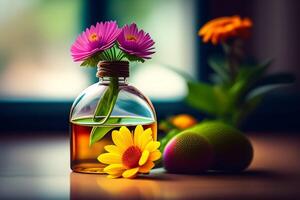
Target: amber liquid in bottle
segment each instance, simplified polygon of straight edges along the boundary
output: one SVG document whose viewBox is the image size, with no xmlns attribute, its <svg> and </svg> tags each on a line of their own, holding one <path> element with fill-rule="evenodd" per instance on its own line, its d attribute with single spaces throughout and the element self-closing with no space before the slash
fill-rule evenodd
<svg viewBox="0 0 300 200">
<path fill-rule="evenodd" d="M 71 150 L 70 148 L 71 156 L 71 169 L 76 172 L 91 173 L 103 173 L 103 169 L 106 165 L 101 163 L 96 159 L 99 155 L 105 152 L 104 146 L 111 144 L 113 144 L 111 134 L 113 130 L 119 130 L 120 127 L 123 126 L 124 122 L 130 122 L 130 125 L 125 126 L 132 132 L 134 132 L 135 127 L 140 124 L 144 129 L 151 128 L 154 140 L 157 140 L 157 125 L 156 121 L 142 118 L 135 118 L 125 117 L 119 118 L 121 123 L 117 124 L 108 125 L 114 128 L 108 132 L 104 137 L 92 145 L 89 145 L 90 135 L 93 126 L 86 123 L 81 123 L 81 121 L 87 121 L 90 119 L 81 120 L 83 119 L 75 120 L 71 121 Z M 101 128 L 101 125 L 96 127 Z"/>
</svg>

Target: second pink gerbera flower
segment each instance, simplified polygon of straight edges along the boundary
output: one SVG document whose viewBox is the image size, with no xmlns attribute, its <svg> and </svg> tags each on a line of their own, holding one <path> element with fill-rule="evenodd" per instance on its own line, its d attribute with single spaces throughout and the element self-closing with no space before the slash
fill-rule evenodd
<svg viewBox="0 0 300 200">
<path fill-rule="evenodd" d="M 117 40 L 118 40 L 119 44 L 119 48 L 131 56 L 133 56 L 142 59 L 150 59 L 151 57 L 150 55 L 154 53 L 154 42 L 148 33 L 146 33 L 142 30 L 138 30 L 137 26 L 134 22 L 130 25 L 125 25 L 122 29 L 122 31 Z"/>
<path fill-rule="evenodd" d="M 78 37 L 74 43 L 71 47 L 71 54 L 73 58 L 74 61 L 83 61 L 89 58 L 95 54 L 106 50 L 112 47 L 114 44 L 121 31 L 118 27 L 117 23 L 114 21 L 110 21 L 108 22 L 102 23 L 97 23 L 96 26 L 92 26 L 80 35 Z"/>
</svg>

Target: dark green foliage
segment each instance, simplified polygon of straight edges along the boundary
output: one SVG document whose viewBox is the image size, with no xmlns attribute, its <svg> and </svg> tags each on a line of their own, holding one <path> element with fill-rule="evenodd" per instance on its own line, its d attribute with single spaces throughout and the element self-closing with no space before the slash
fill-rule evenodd
<svg viewBox="0 0 300 200">
<path fill-rule="evenodd" d="M 267 75 L 266 72 L 271 64 L 270 60 L 258 65 L 240 64 L 237 72 L 234 77 L 230 76 L 230 72 L 228 64 L 225 58 L 217 57 L 212 57 L 208 63 L 215 72 L 213 76 L 213 84 L 193 81 L 187 81 L 189 91 L 186 100 L 189 105 L 200 111 L 208 114 L 214 118 L 235 126 L 239 126 L 245 117 L 247 117 L 249 113 L 255 109 L 260 102 L 263 96 L 269 92 L 280 87 L 286 86 L 294 81 L 294 79 L 292 75 L 285 73 L 279 73 Z"/>
</svg>

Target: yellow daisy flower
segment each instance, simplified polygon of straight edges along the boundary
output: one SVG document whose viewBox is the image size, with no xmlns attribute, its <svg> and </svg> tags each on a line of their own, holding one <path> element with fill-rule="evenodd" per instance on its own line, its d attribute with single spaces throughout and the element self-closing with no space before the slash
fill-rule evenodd
<svg viewBox="0 0 300 200">
<path fill-rule="evenodd" d="M 158 149 L 160 145 L 160 142 L 154 141 L 152 136 L 152 132 L 151 128 L 144 130 L 142 126 L 140 125 L 135 127 L 134 136 L 126 126 L 122 126 L 119 131 L 115 130 L 112 133 L 112 138 L 114 145 L 108 145 L 103 148 L 109 153 L 104 153 L 98 156 L 98 160 L 102 163 L 109 165 L 104 168 L 104 170 L 108 175 L 109 178 L 116 178 L 120 177 L 129 178 L 133 178 L 139 173 L 148 173 L 154 166 L 154 161 L 158 160 L 161 156 L 161 153 Z"/>
</svg>

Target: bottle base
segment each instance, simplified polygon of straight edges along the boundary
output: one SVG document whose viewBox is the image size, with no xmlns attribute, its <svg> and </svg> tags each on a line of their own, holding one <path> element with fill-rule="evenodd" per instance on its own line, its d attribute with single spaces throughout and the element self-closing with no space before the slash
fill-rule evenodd
<svg viewBox="0 0 300 200">
<path fill-rule="evenodd" d="M 94 163 L 86 163 L 82 164 L 78 164 L 71 166 L 72 171 L 80 173 L 84 173 L 97 174 L 104 174 L 105 172 L 103 170 L 105 166 Z"/>
</svg>

